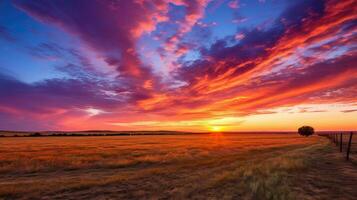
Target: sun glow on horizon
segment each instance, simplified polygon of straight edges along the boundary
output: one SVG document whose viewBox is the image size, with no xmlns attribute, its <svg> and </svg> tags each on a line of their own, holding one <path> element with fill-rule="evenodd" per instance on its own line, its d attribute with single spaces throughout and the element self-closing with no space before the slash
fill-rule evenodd
<svg viewBox="0 0 357 200">
<path fill-rule="evenodd" d="M 210 131 L 215 132 L 219 132 L 223 131 L 223 127 L 221 126 L 212 126 L 211 128 L 210 126 Z"/>
</svg>

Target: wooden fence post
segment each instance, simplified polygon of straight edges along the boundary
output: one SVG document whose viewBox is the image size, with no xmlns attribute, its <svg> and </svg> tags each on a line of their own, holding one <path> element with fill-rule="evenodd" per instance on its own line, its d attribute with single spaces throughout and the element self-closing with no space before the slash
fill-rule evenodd
<svg viewBox="0 0 357 200">
<path fill-rule="evenodd" d="M 340 133 L 340 152 L 342 152 L 342 147 L 343 143 L 342 145 L 343 141 L 343 137 L 342 139 L 343 135 L 344 134 Z"/>
<path fill-rule="evenodd" d="M 346 160 L 349 160 L 349 157 L 351 145 L 353 133 L 352 131 L 350 134 L 348 145 L 347 150 Z"/>
<path fill-rule="evenodd" d="M 338 146 L 338 136 L 336 132 L 335 137 L 335 145 Z"/>
</svg>

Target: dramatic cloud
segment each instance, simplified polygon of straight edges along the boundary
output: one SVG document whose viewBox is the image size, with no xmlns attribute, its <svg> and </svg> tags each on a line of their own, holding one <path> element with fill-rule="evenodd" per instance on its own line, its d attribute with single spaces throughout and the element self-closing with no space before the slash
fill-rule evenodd
<svg viewBox="0 0 357 200">
<path fill-rule="evenodd" d="M 35 59 L 45 60 L 53 65 L 58 78 L 48 78 L 35 82 L 29 82 L 0 73 L 0 129 L 16 128 L 16 121 L 21 124 L 18 129 L 154 129 L 206 130 L 215 125 L 237 129 L 254 116 L 293 113 L 321 115 L 330 112 L 340 112 L 351 116 L 356 114 L 357 102 L 357 6 L 353 0 L 340 1 L 336 0 L 290 1 L 272 18 L 262 19 L 247 16 L 254 8 L 248 3 L 243 5 L 240 1 L 212 2 L 205 0 L 192 0 L 149 1 L 144 0 L 126 1 L 18 1 L 14 2 L 14 12 L 22 11 L 35 22 L 67 34 L 76 43 L 62 42 L 54 36 L 35 45 L 26 43 L 27 53 Z M 0 26 L 0 37 L 13 42 L 18 34 L 9 34 L 6 24 Z M 260 1 L 267 9 L 272 9 L 268 1 Z M 321 109 L 312 109 L 310 105 L 324 105 Z M 231 13 L 231 18 L 226 20 L 223 12 Z M 326 105 L 343 105 L 339 110 Z"/>
</svg>

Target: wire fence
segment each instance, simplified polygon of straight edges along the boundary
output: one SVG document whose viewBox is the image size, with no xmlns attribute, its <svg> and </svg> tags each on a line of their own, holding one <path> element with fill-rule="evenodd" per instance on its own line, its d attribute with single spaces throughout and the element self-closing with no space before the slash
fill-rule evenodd
<svg viewBox="0 0 357 200">
<path fill-rule="evenodd" d="M 347 160 L 357 160 L 357 134 L 353 132 L 335 132 L 333 133 L 321 133 L 318 135 L 325 137 L 327 137 L 338 149 L 341 153 L 345 154 L 346 161 Z"/>
</svg>

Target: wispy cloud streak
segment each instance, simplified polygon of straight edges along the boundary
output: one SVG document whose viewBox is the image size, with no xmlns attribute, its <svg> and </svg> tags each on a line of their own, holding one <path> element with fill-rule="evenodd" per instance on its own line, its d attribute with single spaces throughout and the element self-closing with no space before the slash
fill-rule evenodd
<svg viewBox="0 0 357 200">
<path fill-rule="evenodd" d="M 217 120 L 223 120 L 220 125 L 241 124 L 245 116 L 260 115 L 284 107 L 312 104 L 343 104 L 351 106 L 340 110 L 344 113 L 355 113 L 357 94 L 357 21 L 356 5 L 353 0 L 340 1 L 334 0 L 297 1 L 289 4 L 285 10 L 267 27 L 257 26 L 240 29 L 228 36 L 216 39 L 212 44 L 189 44 L 194 29 L 212 31 L 210 26 L 202 26 L 207 17 L 206 9 L 210 10 L 217 5 L 205 0 L 187 1 L 183 0 L 161 1 L 87 1 L 17 1 L 13 5 L 41 23 L 55 27 L 78 39 L 84 47 L 80 50 L 74 48 L 70 49 L 54 43 L 43 43 L 35 48 L 30 48 L 32 57 L 65 59 L 64 65 L 56 66 L 56 70 L 67 76 L 63 78 L 49 79 L 33 83 L 27 83 L 7 75 L 0 75 L 0 128 L 13 128 L 17 120 L 23 124 L 23 129 L 71 129 L 110 128 L 114 129 L 157 128 L 205 130 Z M 238 1 L 233 1 L 226 5 L 218 4 L 234 10 L 245 9 Z M 0 27 L 0 35 L 7 40 L 17 40 L 4 29 Z M 161 74 L 156 71 L 157 65 L 167 69 L 168 74 Z M 146 47 L 153 57 L 142 55 Z M 138 46 L 146 37 L 148 46 Z M 46 123 L 30 123 L 39 119 Z M 104 73 L 100 68 L 111 68 Z M 316 110 L 310 112 L 324 112 L 327 110 Z M 305 109 L 301 114 L 311 111 Z"/>
</svg>

